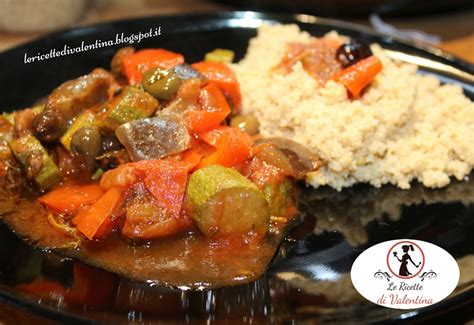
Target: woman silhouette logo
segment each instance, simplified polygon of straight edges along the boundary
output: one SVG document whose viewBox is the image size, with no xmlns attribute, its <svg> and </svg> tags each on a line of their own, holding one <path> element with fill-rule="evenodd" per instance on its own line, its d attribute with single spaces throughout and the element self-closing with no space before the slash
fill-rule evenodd
<svg viewBox="0 0 474 325">
<path fill-rule="evenodd" d="M 423 268 L 425 263 L 425 259 L 424 254 L 421 248 L 416 244 L 412 242 L 408 241 L 400 241 L 391 247 L 387 255 L 387 264 L 389 269 L 391 273 L 397 277 L 401 278 L 406 279 L 412 278 L 416 276 L 421 272 Z"/>
</svg>

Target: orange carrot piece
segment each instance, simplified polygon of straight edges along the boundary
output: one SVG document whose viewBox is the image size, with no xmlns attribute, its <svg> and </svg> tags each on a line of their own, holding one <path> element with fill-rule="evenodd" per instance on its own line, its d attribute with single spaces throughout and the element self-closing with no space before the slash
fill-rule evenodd
<svg viewBox="0 0 474 325">
<path fill-rule="evenodd" d="M 375 77 L 382 69 L 382 63 L 377 57 L 373 55 L 360 61 L 340 72 L 340 73 L 333 77 L 333 79 L 343 84 L 347 89 L 351 95 L 355 98 L 359 97 L 360 93 L 366 86 L 370 84 Z"/>
<path fill-rule="evenodd" d="M 46 194 L 38 198 L 38 201 L 47 207 L 48 209 L 59 213 L 72 214 L 76 213 L 78 209 L 84 206 L 90 205 L 94 203 L 102 196 L 104 192 L 98 184 L 89 184 L 85 185 L 68 185 L 57 188 Z"/>
<path fill-rule="evenodd" d="M 119 187 L 112 187 L 100 197 L 93 205 L 86 209 L 80 211 L 72 220 L 73 224 L 75 224 L 78 230 L 86 236 L 90 240 L 102 237 L 108 233 L 111 229 L 112 222 L 111 217 L 120 205 L 121 203 L 124 190 Z"/>
</svg>

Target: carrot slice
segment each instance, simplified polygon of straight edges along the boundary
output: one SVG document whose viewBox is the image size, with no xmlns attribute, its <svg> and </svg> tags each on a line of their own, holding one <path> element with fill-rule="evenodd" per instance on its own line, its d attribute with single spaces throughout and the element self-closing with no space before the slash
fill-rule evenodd
<svg viewBox="0 0 474 325">
<path fill-rule="evenodd" d="M 38 198 L 39 202 L 45 205 L 48 209 L 59 213 L 72 214 L 76 213 L 78 209 L 86 205 L 90 205 L 97 201 L 104 193 L 100 186 L 97 184 L 89 184 L 87 185 L 69 185 L 60 187 Z"/>
<path fill-rule="evenodd" d="M 355 98 L 359 97 L 360 93 L 366 86 L 370 84 L 375 77 L 382 69 L 382 64 L 380 60 L 373 55 L 360 61 L 340 72 L 340 73 L 333 77 L 333 79 L 343 84 L 347 89 L 351 95 Z"/>
<path fill-rule="evenodd" d="M 145 49 L 138 51 L 131 55 L 125 57 L 122 64 L 125 77 L 126 77 L 130 85 L 135 85 L 141 83 L 143 73 L 149 69 L 159 67 L 168 69 L 184 62 L 184 57 L 180 54 L 162 49 Z"/>
<path fill-rule="evenodd" d="M 200 72 L 210 81 L 216 83 L 218 87 L 222 90 L 224 94 L 228 96 L 232 101 L 233 107 L 236 112 L 240 106 L 241 102 L 241 98 L 240 87 L 236 77 L 233 71 L 225 64 L 217 62 L 204 61 L 193 64 L 192 67 Z"/>
<path fill-rule="evenodd" d="M 123 189 L 118 187 L 112 187 L 100 197 L 93 205 L 86 209 L 80 211 L 72 220 L 72 221 L 80 232 L 84 234 L 89 240 L 102 237 L 108 233 L 111 229 L 112 223 L 111 217 L 120 205 L 122 200 Z"/>
</svg>

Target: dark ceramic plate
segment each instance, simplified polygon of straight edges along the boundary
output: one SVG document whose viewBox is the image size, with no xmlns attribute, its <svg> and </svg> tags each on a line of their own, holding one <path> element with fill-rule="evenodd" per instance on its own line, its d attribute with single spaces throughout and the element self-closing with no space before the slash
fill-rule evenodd
<svg viewBox="0 0 474 325">
<path fill-rule="evenodd" d="M 474 294 L 471 266 L 474 260 L 474 181 L 465 180 L 439 190 L 427 190 L 416 184 L 407 192 L 388 186 L 378 189 L 362 185 L 339 193 L 328 189 L 312 190 L 304 187 L 301 203 L 304 222 L 289 235 L 265 274 L 258 281 L 246 285 L 215 290 L 183 291 L 135 283 L 106 272 L 54 254 L 37 250 L 25 244 L 4 225 L 0 226 L 0 297 L 5 301 L 51 318 L 69 322 L 101 321 L 106 322 L 145 321 L 177 322 L 181 321 L 246 322 L 320 322 L 359 323 L 425 319 L 435 317 L 469 320 Z M 29 57 L 55 49 L 60 51 L 64 46 L 75 47 L 115 38 L 117 33 L 127 35 L 144 32 L 161 26 L 162 36 L 142 40 L 136 47 L 161 47 L 184 53 L 188 62 L 199 61 L 205 53 L 217 47 L 233 49 L 238 59 L 242 58 L 250 38 L 256 34 L 256 27 L 263 22 L 296 23 L 314 35 L 321 35 L 334 29 L 344 34 L 379 43 L 401 59 L 421 64 L 420 73 L 432 73 L 446 82 L 460 84 L 469 98 L 474 99 L 473 66 L 432 48 L 420 48 L 354 25 L 302 15 L 269 15 L 246 12 L 216 14 L 155 17 L 104 24 L 56 33 L 0 54 L 0 107 L 7 111 L 25 107 L 47 94 L 62 82 L 86 73 L 98 66 L 107 67 L 115 50 L 121 46 L 111 46 L 38 62 L 24 64 L 25 56 Z M 353 289 L 348 274 L 354 259 L 366 248 L 379 242 L 398 238 L 410 238 L 428 241 L 440 246 L 452 254 L 458 261 L 461 269 L 461 282 L 451 296 L 436 305 L 417 310 L 397 310 L 380 307 L 365 300 Z"/>
</svg>

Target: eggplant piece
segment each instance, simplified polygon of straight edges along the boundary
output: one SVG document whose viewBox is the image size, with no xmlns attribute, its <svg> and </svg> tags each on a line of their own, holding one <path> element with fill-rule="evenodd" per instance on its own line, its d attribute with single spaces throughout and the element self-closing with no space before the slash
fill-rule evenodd
<svg viewBox="0 0 474 325">
<path fill-rule="evenodd" d="M 126 149 L 132 161 L 154 159 L 158 159 L 187 150 L 190 146 L 191 137 L 185 125 L 175 116 L 163 114 L 155 117 L 133 121 L 122 125 L 116 129 L 116 136 Z"/>
<path fill-rule="evenodd" d="M 269 207 L 265 197 L 255 184 L 233 169 L 217 165 L 212 165 L 199 169 L 190 176 L 186 192 L 186 204 L 191 213 L 191 216 L 201 231 L 208 237 L 218 237 L 232 235 L 241 235 L 254 231 L 261 236 L 265 235 L 269 229 L 270 215 Z"/>
<path fill-rule="evenodd" d="M 27 135 L 14 140 L 10 143 L 10 147 L 14 155 L 20 163 L 25 171 L 28 178 L 34 180 L 41 190 L 45 190 L 49 189 L 58 183 L 61 179 L 61 174 L 57 166 L 41 143 L 33 135 Z"/>
<path fill-rule="evenodd" d="M 270 144 L 261 149 L 256 155 L 256 157 L 284 171 L 287 175 L 291 175 L 297 179 L 303 179 L 308 172 L 314 171 L 321 167 L 322 164 L 318 156 L 302 145 L 294 141 L 287 139 L 276 137 L 270 137 L 257 140 L 255 145 Z"/>
<path fill-rule="evenodd" d="M 172 68 L 173 72 L 182 80 L 184 81 L 185 80 L 194 79 L 196 78 L 202 81 L 205 81 L 206 79 L 203 74 L 202 74 L 191 66 L 191 65 L 184 63 L 182 64 L 176 65 L 176 66 Z"/>
<path fill-rule="evenodd" d="M 45 105 L 38 105 L 31 108 L 28 108 L 13 112 L 11 114 L 9 117 L 10 122 L 13 126 L 16 137 L 21 137 L 30 134 L 34 131 L 34 121 L 37 116 L 44 110 Z"/>
<path fill-rule="evenodd" d="M 65 126 L 77 115 L 85 109 L 105 101 L 108 97 L 109 92 L 118 86 L 113 75 L 109 72 L 100 68 L 96 68 L 90 73 L 73 80 L 68 81 L 62 84 L 52 92 L 47 101 L 45 110 L 36 116 L 33 122 L 35 135 L 42 141 L 51 142 L 57 140 L 65 131 Z"/>
<path fill-rule="evenodd" d="M 124 88 L 120 93 L 106 104 L 106 112 L 99 124 L 109 130 L 114 131 L 118 127 L 123 124 L 131 121 L 148 117 L 152 115 L 158 107 L 159 103 L 154 97 L 141 89 L 129 86 Z"/>
</svg>

